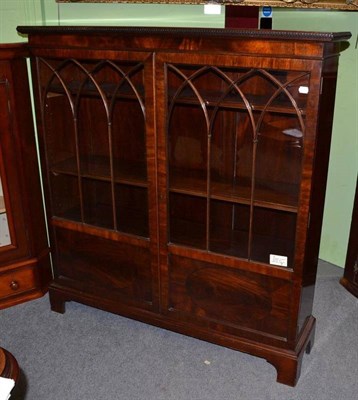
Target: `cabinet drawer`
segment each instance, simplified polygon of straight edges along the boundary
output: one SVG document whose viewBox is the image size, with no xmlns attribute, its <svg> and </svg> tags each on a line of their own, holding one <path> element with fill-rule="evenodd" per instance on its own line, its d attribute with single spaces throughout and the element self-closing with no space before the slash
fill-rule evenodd
<svg viewBox="0 0 358 400">
<path fill-rule="evenodd" d="M 25 292 L 36 288 L 36 276 L 33 267 L 23 267 L 25 268 L 11 270 L 3 273 L 0 272 L 0 299 L 7 297 Z"/>
</svg>

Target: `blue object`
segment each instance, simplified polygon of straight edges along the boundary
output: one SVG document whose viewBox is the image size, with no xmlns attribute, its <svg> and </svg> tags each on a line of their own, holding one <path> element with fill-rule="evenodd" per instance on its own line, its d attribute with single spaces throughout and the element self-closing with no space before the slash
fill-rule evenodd
<svg viewBox="0 0 358 400">
<path fill-rule="evenodd" d="M 264 6 L 262 9 L 262 13 L 264 17 L 271 17 L 272 13 L 272 7 L 270 6 Z"/>
</svg>

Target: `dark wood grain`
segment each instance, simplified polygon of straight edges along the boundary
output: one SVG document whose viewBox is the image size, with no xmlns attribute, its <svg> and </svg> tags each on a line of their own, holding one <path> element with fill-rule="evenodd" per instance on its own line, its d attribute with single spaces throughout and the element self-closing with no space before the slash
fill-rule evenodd
<svg viewBox="0 0 358 400">
<path fill-rule="evenodd" d="M 218 38 L 223 37 L 234 39 L 239 37 L 246 39 L 250 38 L 270 40 L 274 39 L 300 41 L 328 42 L 345 40 L 351 37 L 351 32 L 328 32 L 282 31 L 277 30 L 273 31 L 265 31 L 254 29 L 231 29 L 209 28 L 182 28 L 174 27 L 170 28 L 162 27 L 129 27 L 107 26 L 17 26 L 18 32 L 25 34 L 39 34 L 48 35 L 55 34 L 94 35 L 107 36 L 111 34 L 131 36 L 130 35 L 147 37 L 151 35 L 165 35 L 166 37 L 177 36 L 204 37 L 202 36 Z"/>
<path fill-rule="evenodd" d="M 350 37 L 349 33 L 323 33 L 245 30 L 111 27 L 18 27 L 19 32 L 29 34 L 29 48 L 32 60 L 40 150 L 55 275 L 50 288 L 51 307 L 54 311 L 65 312 L 65 302 L 73 300 L 262 357 L 277 368 L 279 382 L 294 386 L 299 376 L 304 351 L 313 345 L 315 323 L 312 308 L 328 161 L 338 59 L 341 43 Z"/>
<path fill-rule="evenodd" d="M 49 282 L 52 278 L 40 184 L 38 164 L 33 126 L 26 61 L 28 50 L 25 44 L 0 45 L 0 171 L 11 240 L 11 245 L 0 247 L 0 309 L 26 301 L 43 295 L 47 290 Z"/>
</svg>

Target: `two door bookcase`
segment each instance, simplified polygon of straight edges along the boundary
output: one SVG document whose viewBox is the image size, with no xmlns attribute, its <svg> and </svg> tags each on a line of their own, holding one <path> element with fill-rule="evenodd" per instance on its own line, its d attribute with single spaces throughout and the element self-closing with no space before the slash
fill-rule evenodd
<svg viewBox="0 0 358 400">
<path fill-rule="evenodd" d="M 106 27 L 18 27 L 19 32 L 29 35 L 41 155 L 55 276 L 50 288 L 52 310 L 63 312 L 65 302 L 73 300 L 265 358 L 277 368 L 279 381 L 289 385 L 296 383 L 304 350 L 309 350 L 313 340 L 315 318 L 311 315 L 321 226 L 340 43 L 351 36 L 347 33 L 315 33 L 248 30 Z"/>
</svg>

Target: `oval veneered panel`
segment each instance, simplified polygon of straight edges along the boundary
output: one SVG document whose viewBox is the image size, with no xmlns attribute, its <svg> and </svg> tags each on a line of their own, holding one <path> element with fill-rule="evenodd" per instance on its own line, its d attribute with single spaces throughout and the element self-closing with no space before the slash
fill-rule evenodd
<svg viewBox="0 0 358 400">
<path fill-rule="evenodd" d="M 214 317 L 238 321 L 246 321 L 249 319 L 262 319 L 269 314 L 272 308 L 272 301 L 267 290 L 253 280 L 246 277 L 241 277 L 237 272 L 219 270 L 214 268 L 206 268 L 195 271 L 187 277 L 186 283 L 187 293 L 191 297 L 192 301 L 206 313 Z"/>
</svg>

